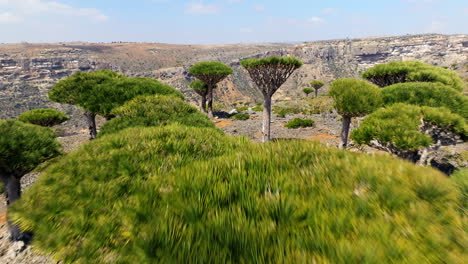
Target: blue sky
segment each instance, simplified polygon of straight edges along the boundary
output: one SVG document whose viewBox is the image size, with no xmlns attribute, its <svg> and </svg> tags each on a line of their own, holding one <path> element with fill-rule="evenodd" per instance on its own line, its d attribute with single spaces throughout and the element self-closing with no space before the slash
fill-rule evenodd
<svg viewBox="0 0 468 264">
<path fill-rule="evenodd" d="M 468 0 L 462 0 L 299 0 L 0 0 L 0 43 L 11 42 L 50 42 L 73 41 L 102 42 L 122 41 L 143 42 L 156 42 L 180 44 L 213 44 L 267 42 L 289 42 L 372 36 L 413 34 L 425 33 L 468 34 Z"/>
</svg>

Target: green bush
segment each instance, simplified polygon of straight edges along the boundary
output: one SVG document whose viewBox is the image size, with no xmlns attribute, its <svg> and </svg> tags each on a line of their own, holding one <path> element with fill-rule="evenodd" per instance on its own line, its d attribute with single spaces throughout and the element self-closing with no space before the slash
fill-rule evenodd
<svg viewBox="0 0 468 264">
<path fill-rule="evenodd" d="M 359 127 L 353 131 L 351 136 L 354 141 L 359 144 L 368 144 L 374 139 L 380 142 L 390 144 L 402 150 L 416 150 L 422 147 L 426 147 L 434 143 L 431 136 L 420 130 L 422 119 L 427 124 L 431 124 L 448 130 L 463 137 L 468 137 L 468 127 L 465 121 L 461 116 L 451 113 L 448 109 L 442 108 L 421 107 L 412 105 L 408 105 L 399 103 L 385 109 L 381 109 L 370 115 L 363 121 Z"/>
<path fill-rule="evenodd" d="M 456 72 L 417 61 L 403 61 L 399 62 L 393 62 L 377 65 L 364 72 L 362 77 L 381 87 L 383 87 L 398 83 L 409 82 L 436 82 L 444 84 L 460 92 L 465 89 L 465 85 Z"/>
<path fill-rule="evenodd" d="M 53 109 L 36 109 L 25 112 L 19 116 L 18 115 L 18 120 L 27 123 L 43 126 L 49 127 L 60 124 L 70 119 L 68 116 L 61 112 Z"/>
<path fill-rule="evenodd" d="M 117 117 L 105 123 L 99 132 L 99 136 L 113 133 L 131 127 L 163 126 L 175 123 L 188 126 L 197 127 L 203 127 L 214 128 L 214 124 L 209 120 L 207 116 L 201 113 L 194 107 L 179 98 L 170 96 L 154 95 L 156 96 L 144 96 L 138 97 L 128 102 L 121 107 L 115 109 L 112 113 Z"/>
<path fill-rule="evenodd" d="M 241 107 L 237 107 L 236 110 L 237 112 L 241 112 L 246 111 L 250 108 L 247 106 L 243 106 Z"/>
<path fill-rule="evenodd" d="M 252 111 L 258 112 L 262 112 L 263 110 L 263 105 L 259 104 L 261 105 L 256 105 L 256 106 L 252 108 Z"/>
<path fill-rule="evenodd" d="M 418 167 L 388 157 L 357 154 L 334 149 L 307 142 L 285 142 L 241 145 L 238 140 L 216 134 L 213 130 L 182 127 L 131 129 L 92 142 L 48 168 L 37 182 L 14 207 L 12 216 L 22 227 L 36 232 L 33 244 L 38 249 L 68 263 L 309 263 L 463 263 L 467 256 L 464 245 L 466 236 L 462 217 L 459 213 L 459 191 L 450 180 L 432 169 Z"/>
<path fill-rule="evenodd" d="M 230 117 L 231 119 L 240 120 L 244 121 L 250 119 L 250 115 L 245 113 L 239 113 L 237 114 L 236 114 Z"/>
<path fill-rule="evenodd" d="M 401 103 L 412 104 L 421 106 L 440 107 L 445 107 L 449 109 L 453 112 L 459 114 L 465 118 L 468 118 L 468 98 L 448 86 L 439 83 L 417 82 L 411 82 L 409 83 L 402 83 L 389 86 L 382 89 L 384 103 L 388 105 L 396 103 Z"/>
<path fill-rule="evenodd" d="M 314 126 L 315 121 L 310 119 L 307 119 L 295 118 L 289 122 L 284 126 L 290 129 L 295 129 L 300 127 L 303 128 L 310 127 Z"/>
</svg>

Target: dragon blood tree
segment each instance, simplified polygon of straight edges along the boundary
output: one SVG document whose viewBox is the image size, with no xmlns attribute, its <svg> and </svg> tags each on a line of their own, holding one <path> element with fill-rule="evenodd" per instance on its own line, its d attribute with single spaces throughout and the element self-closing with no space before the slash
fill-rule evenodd
<svg viewBox="0 0 468 264">
<path fill-rule="evenodd" d="M 189 72 L 208 86 L 208 115 L 211 119 L 213 116 L 213 91 L 216 87 L 217 84 L 228 76 L 233 73 L 232 68 L 222 63 L 218 62 L 210 61 L 202 62 L 196 64 L 189 69 Z"/>
<path fill-rule="evenodd" d="M 254 82 L 258 87 L 263 95 L 264 99 L 264 103 L 262 133 L 262 141 L 265 142 L 270 140 L 271 133 L 270 128 L 271 119 L 272 97 L 276 91 L 280 88 L 293 73 L 296 70 L 304 64 L 301 61 L 293 57 L 280 57 L 274 56 L 269 58 L 249 59 L 241 61 L 241 65 L 246 69 Z"/>
</svg>

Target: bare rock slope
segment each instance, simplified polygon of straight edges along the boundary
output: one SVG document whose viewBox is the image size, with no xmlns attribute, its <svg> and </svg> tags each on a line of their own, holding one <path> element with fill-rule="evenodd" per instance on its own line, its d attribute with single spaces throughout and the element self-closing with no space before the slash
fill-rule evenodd
<svg viewBox="0 0 468 264">
<path fill-rule="evenodd" d="M 187 70 L 194 63 L 206 60 L 215 60 L 231 65 L 235 70 L 234 74 L 224 81 L 216 92 L 217 99 L 227 103 L 241 101 L 260 100 L 259 95 L 247 74 L 239 65 L 240 59 L 276 55 L 292 55 L 301 59 L 306 64 L 275 94 L 275 99 L 286 99 L 298 96 L 305 85 L 314 79 L 330 81 L 336 78 L 357 76 L 366 69 L 376 64 L 392 61 L 407 60 L 418 60 L 441 66 L 452 67 L 465 64 L 468 60 L 468 35 L 413 35 L 397 37 L 384 37 L 322 41 L 297 44 L 244 44 L 205 46 L 189 45 L 177 45 L 146 43 L 122 43 L 100 44 L 78 43 L 40 44 L 0 44 L 0 118 L 9 118 L 14 117 L 27 110 L 45 106 L 57 108 L 75 116 L 80 113 L 73 107 L 54 104 L 47 99 L 47 91 L 60 79 L 79 71 L 86 71 L 104 68 L 115 70 L 130 76 L 145 76 L 159 79 L 181 90 L 191 102 L 198 97 L 186 87 L 192 78 Z"/>
</svg>

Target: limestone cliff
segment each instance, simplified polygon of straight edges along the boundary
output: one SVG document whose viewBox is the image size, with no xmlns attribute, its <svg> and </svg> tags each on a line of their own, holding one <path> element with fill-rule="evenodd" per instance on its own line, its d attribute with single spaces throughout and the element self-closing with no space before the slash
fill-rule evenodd
<svg viewBox="0 0 468 264">
<path fill-rule="evenodd" d="M 86 71 L 107 68 L 132 76 L 142 76 L 156 78 L 173 86 L 185 93 L 191 102 L 198 98 L 186 87 L 192 78 L 186 69 L 197 62 L 207 60 L 215 60 L 231 65 L 236 72 L 222 83 L 216 94 L 219 100 L 230 103 L 237 101 L 258 100 L 259 94 L 247 74 L 239 65 L 240 59 L 276 55 L 294 55 L 305 63 L 275 95 L 276 99 L 285 99 L 300 95 L 302 88 L 310 81 L 318 79 L 328 82 L 341 77 L 357 77 L 364 70 L 376 64 L 392 61 L 407 60 L 418 60 L 436 65 L 456 68 L 468 62 L 468 35 L 411 35 L 398 37 L 384 37 L 322 41 L 297 44 L 243 44 L 206 46 L 141 43 L 121 43 L 99 44 L 77 43 L 41 44 L 8 44 L 0 45 L 0 118 L 10 118 L 30 109 L 47 106 L 57 108 L 74 115 L 78 114 L 75 108 L 51 103 L 46 96 L 48 90 L 60 79 L 79 71 Z M 465 66 L 461 71 L 466 72 Z"/>
</svg>

